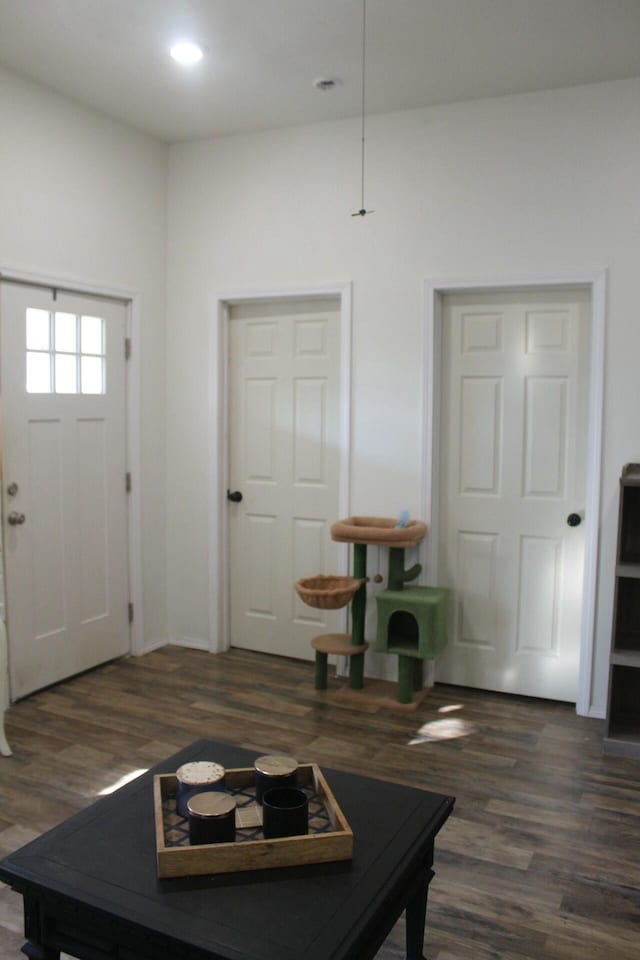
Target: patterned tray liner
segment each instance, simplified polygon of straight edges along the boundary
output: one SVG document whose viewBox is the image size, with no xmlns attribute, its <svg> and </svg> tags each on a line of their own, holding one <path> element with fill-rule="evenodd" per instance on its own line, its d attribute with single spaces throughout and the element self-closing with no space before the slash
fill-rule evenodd
<svg viewBox="0 0 640 960">
<path fill-rule="evenodd" d="M 227 790 L 236 800 L 236 842 L 251 840 L 263 840 L 262 825 L 262 808 L 255 802 L 255 789 L 253 785 L 245 788 Z M 172 795 L 164 799 L 162 806 L 165 832 L 165 843 L 166 847 L 189 846 L 188 820 L 177 813 L 175 797 Z M 309 833 L 328 833 L 335 829 L 332 824 L 322 799 L 311 786 L 300 787 L 309 798 Z"/>
</svg>

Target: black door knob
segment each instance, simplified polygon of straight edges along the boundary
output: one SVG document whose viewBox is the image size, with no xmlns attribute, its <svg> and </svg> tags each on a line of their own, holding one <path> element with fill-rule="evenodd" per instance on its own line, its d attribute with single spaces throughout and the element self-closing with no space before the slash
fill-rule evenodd
<svg viewBox="0 0 640 960">
<path fill-rule="evenodd" d="M 230 492 L 232 491 L 227 490 L 227 499 L 232 502 L 237 503 L 242 501 L 243 497 L 242 493 L 239 491 Z"/>
<path fill-rule="evenodd" d="M 582 519 L 581 516 L 577 513 L 571 513 L 567 518 L 567 524 L 572 527 L 575 527 L 581 524 Z"/>
</svg>

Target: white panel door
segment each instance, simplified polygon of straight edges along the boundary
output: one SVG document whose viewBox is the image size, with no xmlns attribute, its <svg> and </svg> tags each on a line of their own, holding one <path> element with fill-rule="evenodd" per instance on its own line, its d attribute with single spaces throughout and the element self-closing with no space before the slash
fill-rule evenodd
<svg viewBox="0 0 640 960">
<path fill-rule="evenodd" d="M 49 291 L 4 283 L 1 287 L 2 355 L 3 505 L 11 691 L 13 700 L 129 651 L 126 495 L 125 486 L 125 307 L 119 304 L 59 293 L 56 300 Z"/>
<path fill-rule="evenodd" d="M 230 549 L 230 633 L 232 646 L 303 659 L 311 659 L 310 639 L 319 634 L 338 630 L 339 614 L 305 606 L 292 588 L 297 579 L 321 573 L 337 573 L 337 548 L 330 538 L 330 525 L 338 518 L 339 424 L 339 304 L 334 299 L 256 303 L 232 307 L 229 341 L 230 489 L 242 492 L 242 502 L 228 502 Z"/>
<path fill-rule="evenodd" d="M 577 694 L 585 522 L 584 513 L 589 337 L 589 295 L 580 291 L 446 296 L 443 306 L 439 582 L 452 588 L 452 623 L 448 646 L 437 662 L 437 680 L 461 685 L 574 702 Z M 579 526 L 567 525 L 571 513 L 580 514 Z"/>
</svg>

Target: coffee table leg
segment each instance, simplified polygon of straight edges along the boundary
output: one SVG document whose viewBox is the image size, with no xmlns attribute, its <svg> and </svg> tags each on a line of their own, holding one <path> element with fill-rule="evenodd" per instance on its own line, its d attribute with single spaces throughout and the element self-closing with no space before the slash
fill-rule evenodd
<svg viewBox="0 0 640 960">
<path fill-rule="evenodd" d="M 429 883 L 434 875 L 433 871 L 427 868 L 421 871 L 413 894 L 407 905 L 405 913 L 406 927 L 406 960 L 425 960 L 423 952 L 428 889 Z"/>
<path fill-rule="evenodd" d="M 20 950 L 31 960 L 60 960 L 60 951 L 56 949 L 27 942 Z"/>
<path fill-rule="evenodd" d="M 43 906 L 40 898 L 27 892 L 23 894 L 24 916 L 24 929 L 25 935 L 28 939 L 20 951 L 32 960 L 60 960 L 60 953 L 59 949 L 44 945 L 42 941 L 45 940 L 44 928 L 45 924 Z"/>
</svg>

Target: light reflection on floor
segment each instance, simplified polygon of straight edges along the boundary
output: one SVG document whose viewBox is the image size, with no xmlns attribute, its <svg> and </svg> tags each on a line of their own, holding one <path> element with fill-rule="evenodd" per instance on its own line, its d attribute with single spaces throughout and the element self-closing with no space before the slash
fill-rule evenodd
<svg viewBox="0 0 640 960">
<path fill-rule="evenodd" d="M 436 742 L 466 737 L 474 733 L 476 729 L 474 724 L 461 718 L 455 717 L 446 717 L 441 719 L 428 721 L 420 727 L 408 745 Z M 438 708 L 438 713 L 447 714 L 464 709 L 462 704 L 451 704 Z"/>
<path fill-rule="evenodd" d="M 116 790 L 130 782 L 139 776 L 147 772 L 147 768 L 139 768 L 123 776 L 115 782 L 97 793 L 100 796 L 106 796 L 116 791 Z"/>
</svg>

